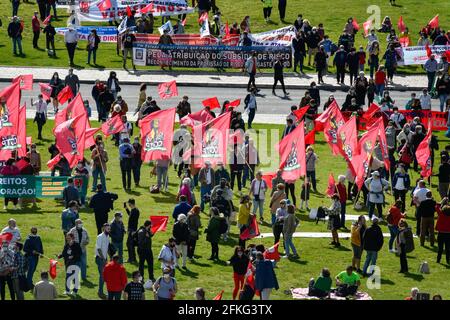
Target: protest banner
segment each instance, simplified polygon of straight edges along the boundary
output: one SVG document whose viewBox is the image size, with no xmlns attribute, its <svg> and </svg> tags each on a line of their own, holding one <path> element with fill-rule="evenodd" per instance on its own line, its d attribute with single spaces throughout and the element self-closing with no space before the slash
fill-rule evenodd
<svg viewBox="0 0 450 320">
<path fill-rule="evenodd" d="M 398 65 L 423 65 L 428 59 L 427 52 L 425 46 L 411 46 L 407 47 L 402 47 L 396 48 L 397 51 L 402 58 L 398 61 Z M 447 51 L 450 50 L 450 45 L 438 45 L 434 46 L 430 46 L 431 51 L 435 56 L 438 61 L 440 60 L 442 55 Z"/>
<path fill-rule="evenodd" d="M 266 32 L 251 34 L 249 34 L 249 37 L 252 41 L 252 46 L 291 46 L 292 40 L 295 36 L 296 32 L 294 26 L 287 26 L 289 27 L 280 28 L 275 30 L 271 30 Z"/>
<path fill-rule="evenodd" d="M 264 46 L 244 47 L 222 46 L 192 46 L 170 45 L 158 45 L 143 43 L 133 43 L 133 56 L 134 64 L 141 66 L 164 65 L 175 67 L 214 68 L 242 68 L 248 57 L 255 51 L 257 54 L 258 66 L 261 68 L 272 68 L 275 57 L 280 57 L 284 67 L 287 68 L 291 67 L 291 60 L 292 53 L 290 47 L 278 47 Z"/>
<path fill-rule="evenodd" d="M 79 40 L 87 40 L 91 30 L 95 29 L 102 43 L 103 42 L 107 42 L 112 43 L 117 42 L 117 27 L 109 27 L 87 26 L 81 26 L 76 28 L 78 35 Z M 64 35 L 68 28 L 64 27 L 59 28 L 55 28 L 58 35 Z"/>
</svg>

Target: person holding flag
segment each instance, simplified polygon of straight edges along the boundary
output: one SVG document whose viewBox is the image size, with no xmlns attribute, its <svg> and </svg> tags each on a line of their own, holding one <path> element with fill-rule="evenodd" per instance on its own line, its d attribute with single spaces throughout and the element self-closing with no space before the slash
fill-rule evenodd
<svg viewBox="0 0 450 320">
<path fill-rule="evenodd" d="M 233 269 L 234 289 L 232 294 L 233 300 L 236 300 L 237 295 L 242 289 L 244 285 L 245 280 L 245 276 L 247 272 L 248 265 L 250 261 L 249 257 L 244 253 L 244 248 L 240 246 L 236 246 L 234 252 L 233 256 L 227 261 L 227 265 L 232 265 Z"/>
</svg>

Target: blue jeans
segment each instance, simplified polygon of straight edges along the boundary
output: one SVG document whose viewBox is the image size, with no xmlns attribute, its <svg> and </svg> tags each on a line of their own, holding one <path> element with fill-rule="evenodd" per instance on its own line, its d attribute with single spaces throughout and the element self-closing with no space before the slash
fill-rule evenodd
<svg viewBox="0 0 450 320">
<path fill-rule="evenodd" d="M 439 97 L 440 103 L 440 112 L 444 112 L 446 104 L 446 103 L 448 96 L 447 94 L 441 94 L 437 97 Z"/>
<path fill-rule="evenodd" d="M 399 232 L 399 230 L 398 226 L 394 225 L 388 225 L 388 228 L 390 232 L 389 247 L 390 251 L 393 247 L 393 244 L 395 239 Z"/>
<path fill-rule="evenodd" d="M 385 88 L 385 84 L 381 84 L 379 85 L 375 85 L 375 93 L 380 96 L 382 96 Z"/>
<path fill-rule="evenodd" d="M 99 283 L 98 292 L 99 294 L 103 294 L 104 281 L 103 276 L 103 270 L 105 266 L 106 262 L 100 258 L 101 257 L 96 256 L 95 260 L 98 267 L 99 277 Z"/>
<path fill-rule="evenodd" d="M 259 208 L 259 212 L 260 218 L 263 218 L 264 210 L 264 199 L 257 200 L 253 199 L 253 214 L 256 214 L 257 209 Z"/>
<path fill-rule="evenodd" d="M 87 252 L 85 251 L 83 252 L 82 250 L 82 254 L 81 254 L 79 266 L 81 271 L 81 276 L 82 280 L 86 280 L 87 278 Z"/>
<path fill-rule="evenodd" d="M 201 186 L 200 189 L 201 202 L 200 205 L 202 211 L 204 211 L 205 204 L 203 199 L 205 194 L 211 193 L 212 187 L 212 185 L 204 185 L 206 186 Z"/>
<path fill-rule="evenodd" d="M 316 188 L 316 172 L 314 171 L 307 171 L 306 174 L 308 178 L 310 178 L 311 183 L 314 191 L 318 190 Z"/>
<path fill-rule="evenodd" d="M 427 72 L 428 84 L 427 88 L 429 92 L 430 91 L 431 91 L 436 73 L 437 72 Z"/>
<path fill-rule="evenodd" d="M 27 277 L 27 281 L 30 287 L 33 283 L 33 276 L 36 270 L 36 269 L 38 262 L 39 257 L 32 255 L 34 256 L 31 256 L 27 257 L 28 267 Z"/>
<path fill-rule="evenodd" d="M 378 253 L 377 251 L 367 251 L 366 259 L 364 265 L 363 270 L 363 274 L 366 274 L 369 266 L 372 265 L 376 265 L 376 264 Z"/>
<path fill-rule="evenodd" d="M 13 53 L 16 54 L 17 54 L 17 46 L 19 50 L 19 54 L 22 54 L 22 44 L 21 42 L 22 38 L 20 37 L 14 37 L 12 38 L 13 48 Z"/>
<path fill-rule="evenodd" d="M 285 236 L 284 238 L 284 242 L 286 255 L 289 255 L 290 253 L 290 249 L 292 249 L 294 255 L 297 255 L 297 251 L 294 245 L 292 240 L 292 236 Z"/>
<path fill-rule="evenodd" d="M 117 249 L 117 253 L 118 253 L 120 257 L 119 261 L 122 265 L 123 261 L 123 240 L 120 242 L 112 242 L 113 246 Z"/>
<path fill-rule="evenodd" d="M 107 191 L 106 186 L 106 181 L 104 173 L 100 168 L 95 168 L 92 173 L 93 179 L 92 191 L 94 192 L 96 189 L 98 179 L 98 175 L 100 175 L 100 177 L 101 183 L 105 192 Z"/>
<path fill-rule="evenodd" d="M 108 300 L 121 300 L 122 292 L 112 292 L 108 291 Z"/>
<path fill-rule="evenodd" d="M 89 65 L 90 63 L 91 57 L 91 53 L 93 56 L 93 61 L 95 65 L 96 63 L 96 53 L 97 49 L 93 48 L 89 48 L 88 53 L 88 59 L 87 61 Z"/>
<path fill-rule="evenodd" d="M 157 184 L 160 189 L 161 189 L 166 186 L 166 181 L 168 173 L 168 167 L 159 167 L 159 165 L 156 169 L 157 177 Z"/>
</svg>

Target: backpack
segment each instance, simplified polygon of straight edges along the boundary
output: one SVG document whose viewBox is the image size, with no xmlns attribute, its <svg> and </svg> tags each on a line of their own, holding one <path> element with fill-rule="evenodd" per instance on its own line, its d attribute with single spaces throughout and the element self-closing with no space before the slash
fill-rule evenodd
<svg viewBox="0 0 450 320">
<path fill-rule="evenodd" d="M 220 219 L 219 230 L 219 234 L 224 234 L 226 233 L 228 229 L 228 225 L 225 219 Z"/>
<path fill-rule="evenodd" d="M 415 250 L 414 242 L 413 233 L 410 227 L 408 229 L 404 231 L 405 243 L 405 249 L 406 253 L 410 253 Z"/>
</svg>

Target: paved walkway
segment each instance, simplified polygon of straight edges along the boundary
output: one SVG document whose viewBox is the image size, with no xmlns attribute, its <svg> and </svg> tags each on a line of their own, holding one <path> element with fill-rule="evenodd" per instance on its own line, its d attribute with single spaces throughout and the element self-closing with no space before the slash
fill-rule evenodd
<svg viewBox="0 0 450 320">
<path fill-rule="evenodd" d="M 164 82 L 175 80 L 179 86 L 223 87 L 240 88 L 247 86 L 248 78 L 244 73 L 211 73 L 188 71 L 135 71 L 115 70 L 121 83 L 126 84 L 135 84 L 146 83 L 151 85 L 155 85 Z M 67 68 L 9 67 L 0 67 L 0 81 L 5 81 L 9 82 L 13 78 L 21 74 L 33 74 L 35 82 L 48 82 L 56 70 L 63 80 L 67 73 Z M 418 91 L 427 86 L 427 79 L 425 74 L 421 75 L 401 75 L 394 77 L 394 84 L 387 87 L 391 90 L 405 91 L 406 90 Z M 285 84 L 288 89 L 307 89 L 312 81 L 317 81 L 316 75 L 311 74 L 299 76 L 293 73 L 287 73 L 285 76 Z M 81 69 L 75 71 L 82 83 L 92 83 L 97 79 L 106 81 L 111 70 L 106 69 L 102 70 L 92 69 Z M 334 75 L 324 76 L 325 84 L 320 86 L 323 90 L 346 90 L 349 86 L 339 85 L 336 84 L 336 79 Z M 262 88 L 271 88 L 273 81 L 273 74 L 264 74 L 262 75 L 257 75 L 256 84 Z M 347 75 L 346 80 L 348 85 L 349 79 Z"/>
</svg>

